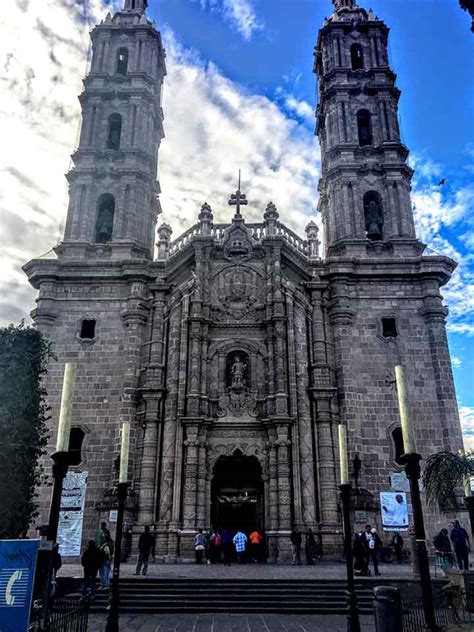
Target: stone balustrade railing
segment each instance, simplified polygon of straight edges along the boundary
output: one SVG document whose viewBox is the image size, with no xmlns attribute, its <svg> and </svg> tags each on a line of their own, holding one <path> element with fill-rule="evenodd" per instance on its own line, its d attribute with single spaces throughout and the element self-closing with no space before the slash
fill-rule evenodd
<svg viewBox="0 0 474 632">
<path fill-rule="evenodd" d="M 309 256 L 308 242 L 300 237 L 290 229 L 280 222 L 276 222 L 276 229 L 273 235 L 282 238 L 293 248 L 302 254 Z M 169 252 L 170 257 L 181 251 L 185 246 L 189 244 L 194 236 L 201 234 L 201 225 L 198 223 L 192 226 L 175 240 L 170 243 Z M 264 238 L 269 236 L 268 224 L 264 223 L 250 223 L 245 225 L 254 240 L 258 242 Z M 230 224 L 217 223 L 212 225 L 210 234 L 217 243 L 224 239 L 226 229 L 229 229 Z"/>
</svg>

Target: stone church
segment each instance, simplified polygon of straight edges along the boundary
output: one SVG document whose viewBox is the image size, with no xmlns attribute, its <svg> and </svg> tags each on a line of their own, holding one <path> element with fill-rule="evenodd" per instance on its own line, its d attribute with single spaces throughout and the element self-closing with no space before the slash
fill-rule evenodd
<svg viewBox="0 0 474 632">
<path fill-rule="evenodd" d="M 381 19 L 352 0 L 333 0 L 334 11 L 319 31 L 313 62 L 320 92 L 315 121 L 323 159 L 318 205 L 324 231 L 321 248 L 317 225 L 312 221 L 296 235 L 283 221 L 291 211 L 269 202 L 256 224 L 245 220 L 246 196 L 239 190 L 231 195 L 227 224 L 214 223 L 210 199 L 197 212 L 196 224 L 174 240 L 169 224 L 156 226 L 160 208 L 157 174 L 158 150 L 164 134 L 161 100 L 166 70 L 161 36 L 146 14 L 147 0 L 125 0 L 124 8 L 94 28 L 92 64 L 81 95 L 82 130 L 68 178 L 70 199 L 63 241 L 48 256 L 28 262 L 23 269 L 39 295 L 32 319 L 54 344 L 59 361 L 51 363 L 46 385 L 52 407 L 52 445 L 55 438 L 65 361 L 79 362 L 71 439 L 72 470 L 89 472 L 83 540 L 93 537 L 101 519 L 109 520 L 115 507 L 121 423 L 128 419 L 132 425 L 129 489 L 125 521 L 135 538 L 145 525 L 153 525 L 157 536 L 157 558 L 167 561 L 192 559 L 192 540 L 198 528 L 264 529 L 272 562 L 288 558 L 291 526 L 320 533 L 326 552 L 340 548 L 342 527 L 339 506 L 337 424 L 347 425 L 356 526 L 369 521 L 380 525 L 378 492 L 391 489 L 390 475 L 399 471 L 402 445 L 393 366 L 403 363 L 407 368 L 415 417 L 417 448 L 425 456 L 438 450 L 459 450 L 462 440 L 445 327 L 447 312 L 439 289 L 449 281 L 456 264 L 447 257 L 428 254 L 416 235 L 410 196 L 412 173 L 397 121 L 399 93 L 387 53 L 389 29 Z M 46 519 L 50 487 L 41 492 L 41 521 Z M 439 524 L 430 518 L 427 529 L 432 532 Z"/>
</svg>

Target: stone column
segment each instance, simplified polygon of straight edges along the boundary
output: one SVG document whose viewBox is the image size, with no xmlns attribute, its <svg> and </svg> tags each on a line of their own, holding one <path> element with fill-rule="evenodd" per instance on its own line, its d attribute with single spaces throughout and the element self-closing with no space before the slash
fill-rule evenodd
<svg viewBox="0 0 474 632">
<path fill-rule="evenodd" d="M 206 439 L 206 431 L 204 428 L 200 434 L 199 438 L 198 457 L 198 472 L 197 479 L 198 483 L 197 494 L 197 528 L 205 528 L 207 519 L 206 505 L 208 465 L 207 451 L 208 445 Z"/>
<path fill-rule="evenodd" d="M 198 449 L 199 445 L 198 434 L 198 427 L 194 425 L 188 425 L 186 432 L 187 437 L 184 443 L 186 455 L 184 470 L 183 519 L 183 531 L 190 531 L 194 534 L 196 526 L 197 491 L 198 469 Z"/>
<path fill-rule="evenodd" d="M 289 449 L 291 445 L 289 438 L 289 429 L 287 424 L 279 424 L 277 428 L 277 440 L 275 444 L 277 452 L 277 459 L 278 500 L 279 516 L 278 547 L 278 556 L 280 560 L 289 560 L 291 555 L 291 544 L 289 538 L 292 520 L 291 499 L 290 464 L 290 458 Z"/>
</svg>

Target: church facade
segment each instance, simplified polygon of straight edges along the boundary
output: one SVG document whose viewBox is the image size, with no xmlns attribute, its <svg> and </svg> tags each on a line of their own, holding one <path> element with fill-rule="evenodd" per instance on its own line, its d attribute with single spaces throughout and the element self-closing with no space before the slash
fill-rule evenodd
<svg viewBox="0 0 474 632">
<path fill-rule="evenodd" d="M 401 436 L 394 376 L 395 364 L 406 365 L 415 416 L 417 449 L 425 456 L 442 449 L 458 451 L 462 441 L 445 326 L 447 311 L 440 292 L 456 266 L 448 257 L 427 255 L 415 232 L 410 194 L 411 171 L 398 125 L 398 91 L 387 53 L 388 26 L 351 0 L 334 0 L 334 12 L 319 31 L 314 64 L 320 90 L 315 122 L 322 153 L 319 208 L 322 217 L 324 251 L 313 221 L 298 236 L 281 221 L 289 211 L 268 203 L 258 224 L 245 221 L 245 196 L 239 190 L 230 197 L 229 223 L 214 223 L 212 207 L 204 203 L 193 226 L 173 241 L 171 226 L 160 224 L 156 254 L 153 249 L 159 205 L 156 177 L 159 145 L 163 135 L 161 96 L 166 69 L 160 34 L 146 16 L 146 0 L 125 0 L 124 8 L 92 30 L 93 63 L 80 98 L 83 123 L 72 171 L 68 175 L 70 198 L 64 238 L 50 257 L 32 260 L 23 268 L 39 293 L 33 317 L 37 327 L 52 341 L 59 360 L 51 364 L 46 384 L 52 408 L 52 442 L 57 426 L 64 363 L 74 360 L 78 363 L 71 441 L 74 469 L 89 472 L 83 539 L 93 538 L 100 520 L 108 520 L 116 504 L 121 422 L 131 421 L 130 482 L 125 521 L 135 535 L 148 523 L 157 531 L 157 558 L 168 561 L 193 559 L 193 538 L 198 528 L 264 529 L 272 561 L 289 559 L 291 527 L 320 532 L 326 552 L 340 549 L 342 528 L 339 506 L 337 424 L 347 425 L 356 524 L 380 523 L 378 493 L 390 489 L 390 474 L 400 471 Z M 41 489 L 41 519 L 45 521 L 50 488 Z M 439 527 L 434 517 L 427 522 L 429 531 Z"/>
</svg>

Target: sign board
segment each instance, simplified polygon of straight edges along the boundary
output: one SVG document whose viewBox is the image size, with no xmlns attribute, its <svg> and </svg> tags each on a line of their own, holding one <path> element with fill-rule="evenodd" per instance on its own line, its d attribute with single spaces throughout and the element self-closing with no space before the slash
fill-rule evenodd
<svg viewBox="0 0 474 632">
<path fill-rule="evenodd" d="M 39 545 L 39 540 L 1 540 L 0 545 L 0 632 L 24 632 L 28 630 L 37 556 Z"/>
<path fill-rule="evenodd" d="M 399 472 L 392 472 L 390 475 L 390 485 L 392 490 L 395 491 L 409 492 L 410 490 L 409 481 L 404 470 Z"/>
<path fill-rule="evenodd" d="M 118 514 L 118 510 L 110 510 L 109 513 L 109 522 L 112 523 L 117 523 Z"/>
<path fill-rule="evenodd" d="M 406 501 L 406 492 L 380 492 L 380 500 L 382 523 L 383 529 L 386 531 L 407 531 L 409 525 L 407 499 Z"/>
<path fill-rule="evenodd" d="M 87 472 L 68 472 L 64 480 L 61 501 L 61 507 L 59 519 L 58 534 L 57 540 L 59 545 L 59 551 L 62 557 L 80 556 L 81 552 L 82 531 L 83 523 L 86 490 L 87 484 Z"/>
</svg>

